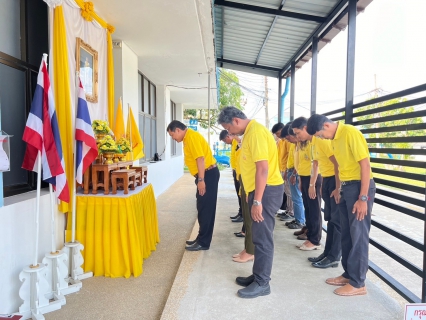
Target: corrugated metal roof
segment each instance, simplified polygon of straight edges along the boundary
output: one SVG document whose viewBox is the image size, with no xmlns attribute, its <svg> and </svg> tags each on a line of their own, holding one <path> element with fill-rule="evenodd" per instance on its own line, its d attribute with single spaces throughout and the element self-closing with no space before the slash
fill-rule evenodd
<svg viewBox="0 0 426 320">
<path fill-rule="evenodd" d="M 216 0 L 214 11 L 216 55 L 218 66 L 265 75 L 278 77 L 282 73 L 287 76 L 288 67 L 294 59 L 297 63 L 295 68 L 299 68 L 311 58 L 310 41 L 313 35 L 320 35 L 321 40 L 318 45 L 319 51 L 347 25 L 347 17 L 345 10 L 348 0 L 234 0 L 230 1 L 224 0 Z M 359 11 L 363 10 L 373 0 L 359 0 L 357 6 Z"/>
</svg>

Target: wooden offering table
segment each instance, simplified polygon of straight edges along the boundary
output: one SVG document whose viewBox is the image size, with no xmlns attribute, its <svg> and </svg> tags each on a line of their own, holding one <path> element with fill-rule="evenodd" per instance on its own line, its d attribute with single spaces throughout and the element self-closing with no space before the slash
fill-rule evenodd
<svg viewBox="0 0 426 320">
<path fill-rule="evenodd" d="M 130 185 L 131 190 L 135 190 L 136 184 L 136 176 L 138 173 L 134 170 L 128 170 L 124 169 L 122 170 L 117 170 L 113 171 L 111 175 L 112 189 L 112 194 L 116 194 L 117 192 L 117 187 L 119 186 L 123 186 L 124 192 L 124 194 L 128 194 L 129 187 Z M 117 182 L 118 178 L 122 180 L 122 182 Z"/>
<path fill-rule="evenodd" d="M 110 178 L 110 172 L 123 168 L 127 168 L 128 166 L 132 165 L 132 161 L 126 161 L 110 164 L 92 164 L 92 189 L 93 187 L 92 193 L 97 195 L 97 189 L 101 187 L 105 188 L 104 189 L 104 194 L 107 195 L 109 194 Z M 98 176 L 101 175 L 101 178 Z"/>
</svg>

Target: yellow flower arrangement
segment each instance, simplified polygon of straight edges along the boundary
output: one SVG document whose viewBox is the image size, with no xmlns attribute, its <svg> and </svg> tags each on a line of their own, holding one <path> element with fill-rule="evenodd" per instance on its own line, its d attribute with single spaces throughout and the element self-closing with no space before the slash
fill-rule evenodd
<svg viewBox="0 0 426 320">
<path fill-rule="evenodd" d="M 110 136 L 108 135 L 103 138 L 104 139 L 99 140 L 97 144 L 99 152 L 102 153 L 115 153 L 119 152 L 119 149 L 113 138 Z"/>
<path fill-rule="evenodd" d="M 96 134 L 109 134 L 111 131 L 111 129 L 110 129 L 107 121 L 99 120 L 94 120 L 92 123 L 92 128 Z"/>
<path fill-rule="evenodd" d="M 131 151 L 132 150 L 130 144 L 130 142 L 128 140 L 124 138 L 120 138 L 116 143 L 118 147 L 121 152 L 122 153 L 126 153 Z"/>
</svg>

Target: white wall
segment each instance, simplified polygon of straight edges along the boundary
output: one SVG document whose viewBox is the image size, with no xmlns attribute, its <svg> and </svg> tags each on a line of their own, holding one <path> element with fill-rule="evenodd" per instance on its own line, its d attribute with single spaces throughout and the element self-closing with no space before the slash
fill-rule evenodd
<svg viewBox="0 0 426 320">
<path fill-rule="evenodd" d="M 114 89 L 115 111 L 120 97 L 122 97 L 123 111 L 123 115 L 125 120 L 127 119 L 128 109 L 128 105 L 129 103 L 136 121 L 137 123 L 138 121 L 138 59 L 135 53 L 122 41 L 122 48 L 113 48 L 114 62 L 114 82 L 115 90 Z M 113 127 L 114 123 L 109 125 Z"/>
<path fill-rule="evenodd" d="M 19 289 L 22 284 L 19 279 L 19 274 L 23 268 L 33 263 L 34 255 L 35 221 L 34 223 L 36 201 L 34 196 L 33 199 L 22 201 L 12 205 L 6 205 L 0 209 L 0 314 L 17 312 L 22 302 L 19 296 Z M 38 261 L 40 264 L 45 254 L 51 251 L 50 195 L 42 195 L 40 201 L 40 228 Z M 64 214 L 60 213 L 56 213 L 56 230 L 63 230 L 57 236 L 56 244 L 58 249 L 63 248 L 64 231 Z M 35 195 L 35 191 L 30 193 Z"/>
<path fill-rule="evenodd" d="M 168 160 L 156 162 L 157 163 L 148 163 L 142 164 L 148 166 L 148 182 L 152 184 L 153 186 L 156 198 L 170 187 L 181 177 L 183 176 L 183 156 L 174 156 Z"/>
</svg>

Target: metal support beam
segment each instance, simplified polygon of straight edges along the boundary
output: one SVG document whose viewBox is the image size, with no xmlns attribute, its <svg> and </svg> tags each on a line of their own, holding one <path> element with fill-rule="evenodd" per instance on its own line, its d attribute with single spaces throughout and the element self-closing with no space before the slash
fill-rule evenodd
<svg viewBox="0 0 426 320">
<path fill-rule="evenodd" d="M 275 16 L 273 21 L 265 38 L 261 48 L 256 59 L 255 64 L 257 64 L 259 60 L 263 50 L 268 40 L 273 29 L 278 18 L 279 17 Z M 278 9 L 278 10 L 282 10 L 286 0 L 282 0 L 282 1 Z M 223 11 L 223 6 L 222 9 Z M 223 59 L 223 56 L 222 57 Z"/>
<path fill-rule="evenodd" d="M 222 6 L 237 9 L 243 10 L 270 15 L 277 16 L 287 17 L 301 20 L 318 22 L 319 23 L 323 23 L 327 19 L 323 17 L 304 14 L 288 11 L 272 9 L 263 7 L 244 4 L 230 1 L 220 0 L 216 0 L 214 4 L 216 6 Z"/>
<path fill-rule="evenodd" d="M 296 69 L 295 66 L 295 62 L 294 60 L 291 64 L 291 79 L 290 98 L 290 121 L 293 121 L 294 119 L 295 100 L 295 73 Z"/>
<path fill-rule="evenodd" d="M 353 120 L 353 110 L 354 88 L 355 61 L 355 55 L 356 33 L 356 17 L 357 13 L 356 10 L 357 0 L 348 0 L 348 25 L 347 48 L 347 55 L 346 78 L 346 87 L 345 110 L 345 124 L 352 124 Z"/>
<path fill-rule="evenodd" d="M 312 44 L 312 62 L 311 83 L 311 115 L 315 114 L 316 113 L 317 91 L 317 80 L 318 50 L 318 38 L 314 36 Z"/>
<path fill-rule="evenodd" d="M 282 101 L 281 97 L 282 93 L 282 77 L 278 77 L 278 122 L 281 122 L 282 120 L 282 116 L 283 116 L 281 111 L 282 107 Z"/>
<path fill-rule="evenodd" d="M 281 71 L 279 70 L 281 69 L 277 68 L 265 66 L 256 65 L 248 63 L 237 61 L 219 58 L 217 58 L 217 62 L 224 63 L 234 64 L 237 65 L 244 66 L 257 69 L 262 69 L 277 72 Z"/>
<path fill-rule="evenodd" d="M 326 20 L 319 26 L 311 36 L 310 38 L 306 40 L 304 44 L 300 48 L 297 52 L 281 70 L 281 75 L 285 74 L 291 66 L 291 62 L 296 61 L 300 58 L 305 51 L 310 47 L 313 40 L 313 37 L 319 37 L 319 39 L 322 33 L 330 24 L 334 19 L 337 16 L 345 9 L 347 4 L 347 0 L 342 0 L 333 10 L 328 16 Z"/>
</svg>

